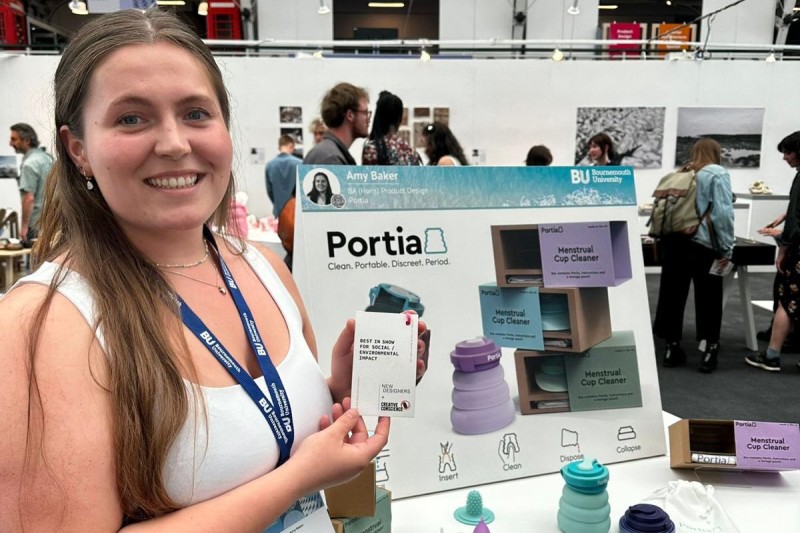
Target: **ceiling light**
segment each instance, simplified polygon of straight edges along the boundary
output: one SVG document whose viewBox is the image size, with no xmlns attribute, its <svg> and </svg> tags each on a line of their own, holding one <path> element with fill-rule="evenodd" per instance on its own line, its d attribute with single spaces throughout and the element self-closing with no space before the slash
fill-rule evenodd
<svg viewBox="0 0 800 533">
<path fill-rule="evenodd" d="M 156 3 L 158 5 L 177 6 L 181 6 L 185 5 L 185 0 L 157 0 Z"/>
<path fill-rule="evenodd" d="M 557 48 L 556 48 L 553 53 L 551 57 L 553 61 L 558 62 L 562 61 L 564 57 L 564 53 Z"/>
<path fill-rule="evenodd" d="M 770 52 L 770 54 L 766 57 L 765 61 L 769 63 L 775 63 L 776 61 L 776 57 L 774 52 Z"/>
<path fill-rule="evenodd" d="M 71 0 L 68 6 L 71 12 L 76 15 L 88 15 L 87 5 L 84 1 L 80 0 Z"/>
<path fill-rule="evenodd" d="M 672 5 L 672 1 L 670 0 L 666 0 L 666 5 L 670 6 Z"/>
<path fill-rule="evenodd" d="M 312 54 L 314 58 L 321 59 L 325 56 L 323 56 L 323 51 L 321 50 L 317 50 Z"/>
<path fill-rule="evenodd" d="M 208 2 L 206 1 L 201 1 L 198 6 L 198 10 L 197 11 L 198 15 L 203 16 L 207 16 L 208 12 Z"/>
<path fill-rule="evenodd" d="M 431 60 L 430 54 L 425 50 L 423 48 L 420 54 L 420 60 L 423 62 L 427 62 Z"/>
<path fill-rule="evenodd" d="M 367 7 L 376 8 L 404 8 L 405 6 L 404 2 L 369 2 Z"/>
<path fill-rule="evenodd" d="M 608 4 L 604 5 L 598 5 L 598 9 L 605 10 L 614 10 L 618 9 L 619 6 L 616 4 Z"/>
<path fill-rule="evenodd" d="M 319 0 L 320 8 L 319 6 L 318 13 L 320 15 L 326 15 L 331 13 L 330 8 L 325 4 L 325 0 Z"/>
<path fill-rule="evenodd" d="M 580 13 L 580 9 L 578 8 L 578 4 L 579 0 L 573 0 L 573 4 L 567 10 L 568 14 L 573 15 L 577 15 Z"/>
</svg>

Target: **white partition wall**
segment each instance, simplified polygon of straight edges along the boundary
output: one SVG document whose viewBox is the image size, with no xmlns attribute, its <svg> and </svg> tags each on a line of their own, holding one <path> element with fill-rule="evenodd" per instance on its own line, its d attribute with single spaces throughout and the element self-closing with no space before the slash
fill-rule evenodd
<svg viewBox="0 0 800 533">
<path fill-rule="evenodd" d="M 786 89 L 800 85 L 800 71 L 794 63 L 753 61 L 564 61 L 558 64 L 548 60 L 434 60 L 424 63 L 414 59 L 336 59 L 230 58 L 219 58 L 230 91 L 234 112 L 232 129 L 237 155 L 236 173 L 241 188 L 249 192 L 251 212 L 264 217 L 271 211 L 264 184 L 263 164 L 252 162 L 249 151 L 257 147 L 273 158 L 280 131 L 278 106 L 302 106 L 304 131 L 317 112 L 324 91 L 341 80 L 367 87 L 374 103 L 380 90 L 387 89 L 402 97 L 407 107 L 449 107 L 451 127 L 467 152 L 477 148 L 485 152 L 485 165 L 504 166 L 521 165 L 531 144 L 546 144 L 553 152 L 555 165 L 574 164 L 577 107 L 664 106 L 665 110 L 662 168 L 636 169 L 638 203 L 646 202 L 659 178 L 673 167 L 676 142 L 678 107 L 761 107 L 765 108 L 760 168 L 732 168 L 733 190 L 743 193 L 754 180 L 764 180 L 776 194 L 787 194 L 794 173 L 783 161 L 775 146 L 786 135 L 800 128 L 800 109 L 786 103 Z M 29 57 L 0 54 L 0 125 L 23 121 L 32 123 L 47 146 L 53 135 L 51 81 L 58 57 Z M 7 143 L 0 143 L 0 155 L 13 153 Z M 351 147 L 356 159 L 360 160 L 361 142 Z"/>
</svg>

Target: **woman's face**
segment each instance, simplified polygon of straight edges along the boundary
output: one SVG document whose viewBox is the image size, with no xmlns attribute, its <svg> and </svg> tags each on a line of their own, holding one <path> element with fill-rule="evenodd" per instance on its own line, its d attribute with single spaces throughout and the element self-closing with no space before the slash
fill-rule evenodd
<svg viewBox="0 0 800 533">
<path fill-rule="evenodd" d="M 216 94 L 205 67 L 191 54 L 171 43 L 129 45 L 114 52 L 101 62 L 92 76 L 84 103 L 84 137 L 80 140 L 63 127 L 60 133 L 76 164 L 82 166 L 87 175 L 94 177 L 101 192 L 117 220 L 128 235 L 150 236 L 162 232 L 195 229 L 201 226 L 217 208 L 228 186 L 231 174 L 232 144 Z"/>
<path fill-rule="evenodd" d="M 324 193 L 328 188 L 328 180 L 326 176 L 321 174 L 317 174 L 314 179 L 314 188 L 320 193 Z"/>
<path fill-rule="evenodd" d="M 599 145 L 591 141 L 589 148 L 589 156 L 591 160 L 595 161 L 601 159 L 605 155 L 603 148 Z"/>
</svg>

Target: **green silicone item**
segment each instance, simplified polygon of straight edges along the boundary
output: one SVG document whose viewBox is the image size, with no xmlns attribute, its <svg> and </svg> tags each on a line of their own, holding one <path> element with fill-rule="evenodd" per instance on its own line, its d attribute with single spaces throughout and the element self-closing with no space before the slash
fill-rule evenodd
<svg viewBox="0 0 800 533">
<path fill-rule="evenodd" d="M 487 524 L 491 523 L 494 519 L 494 513 L 483 506 L 482 497 L 479 491 L 473 490 L 468 493 L 465 507 L 457 508 L 454 514 L 454 518 L 463 524 L 472 525 L 476 525 L 482 520 Z"/>
</svg>

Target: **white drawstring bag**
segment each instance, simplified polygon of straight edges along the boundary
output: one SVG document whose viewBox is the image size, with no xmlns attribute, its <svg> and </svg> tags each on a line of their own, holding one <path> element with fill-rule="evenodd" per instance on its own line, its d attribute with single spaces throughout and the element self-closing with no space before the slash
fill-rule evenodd
<svg viewBox="0 0 800 533">
<path fill-rule="evenodd" d="M 698 482 L 690 482 L 682 480 L 668 482 L 667 486 L 659 489 L 643 500 L 643 502 L 659 506 L 668 513 L 676 528 L 676 533 L 691 532 L 738 533 L 740 532 L 714 496 L 714 487 L 710 485 L 704 485 Z"/>
</svg>

